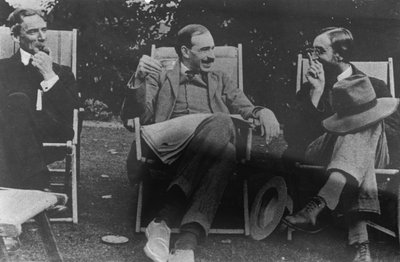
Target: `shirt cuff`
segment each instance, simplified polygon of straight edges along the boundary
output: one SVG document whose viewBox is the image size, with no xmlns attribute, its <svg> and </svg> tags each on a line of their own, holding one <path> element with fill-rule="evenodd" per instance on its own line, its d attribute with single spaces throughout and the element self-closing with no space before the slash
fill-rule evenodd
<svg viewBox="0 0 400 262">
<path fill-rule="evenodd" d="M 60 76 L 56 75 L 48 80 L 43 80 L 40 84 L 42 88 L 43 92 L 46 92 L 50 90 L 56 83 L 59 79 L 59 77 Z"/>
<path fill-rule="evenodd" d="M 257 112 L 265 108 L 261 106 L 255 106 L 255 107 L 252 111 L 252 113 L 250 117 L 255 118 L 253 119 L 258 119 L 258 117 L 256 115 Z"/>
</svg>

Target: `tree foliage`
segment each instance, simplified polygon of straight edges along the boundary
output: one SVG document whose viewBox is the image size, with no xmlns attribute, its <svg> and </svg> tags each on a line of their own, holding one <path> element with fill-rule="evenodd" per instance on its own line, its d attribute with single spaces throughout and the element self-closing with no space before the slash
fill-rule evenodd
<svg viewBox="0 0 400 262">
<path fill-rule="evenodd" d="M 53 3 L 51 28 L 62 29 L 78 28 L 79 32 L 78 43 L 78 80 L 84 97 L 104 101 L 115 114 L 119 111 L 126 83 L 135 69 L 141 54 L 150 54 L 150 45 L 154 43 L 158 45 L 171 46 L 177 31 L 186 24 L 193 23 L 203 24 L 210 29 L 217 45 L 232 45 L 243 44 L 245 93 L 258 104 L 268 106 L 276 110 L 281 119 L 284 117 L 284 105 L 293 99 L 295 83 L 297 54 L 312 44 L 313 39 L 320 29 L 330 26 L 342 26 L 351 30 L 356 40 L 355 60 L 384 60 L 388 57 L 400 57 L 400 3 L 396 0 L 173 0 L 154 0 L 148 4 L 138 0 L 58 0 Z M 0 10 L 3 10 L 4 0 L 0 0 Z M 4 16 L 2 11 L 0 23 L 4 21 Z M 400 76 L 399 69 L 395 75 Z"/>
</svg>

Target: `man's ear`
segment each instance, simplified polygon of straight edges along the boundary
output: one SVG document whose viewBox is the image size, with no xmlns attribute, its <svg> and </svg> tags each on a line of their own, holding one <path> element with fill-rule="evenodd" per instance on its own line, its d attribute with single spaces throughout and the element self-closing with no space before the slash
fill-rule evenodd
<svg viewBox="0 0 400 262">
<path fill-rule="evenodd" d="M 183 57 L 188 58 L 189 58 L 189 49 L 185 46 L 181 46 L 181 52 Z"/>
<path fill-rule="evenodd" d="M 335 51 L 334 56 L 337 62 L 343 62 L 344 59 L 343 58 L 337 51 L 336 53 Z"/>
<path fill-rule="evenodd" d="M 18 35 L 12 34 L 12 37 L 13 41 L 19 44 L 20 42 L 20 36 Z"/>
</svg>

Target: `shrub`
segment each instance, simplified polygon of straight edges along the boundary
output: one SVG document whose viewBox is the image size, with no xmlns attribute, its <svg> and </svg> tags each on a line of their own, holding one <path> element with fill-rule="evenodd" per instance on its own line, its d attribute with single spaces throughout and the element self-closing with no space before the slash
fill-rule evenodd
<svg viewBox="0 0 400 262">
<path fill-rule="evenodd" d="M 106 104 L 101 101 L 92 98 L 85 100 L 84 106 L 85 112 L 85 116 L 83 117 L 87 120 L 89 120 L 110 121 L 113 115 L 109 110 L 109 108 Z"/>
</svg>

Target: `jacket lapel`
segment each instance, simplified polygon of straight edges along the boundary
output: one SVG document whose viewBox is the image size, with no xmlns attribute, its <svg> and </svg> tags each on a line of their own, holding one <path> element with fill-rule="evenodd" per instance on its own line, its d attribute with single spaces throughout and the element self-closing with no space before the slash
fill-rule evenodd
<svg viewBox="0 0 400 262">
<path fill-rule="evenodd" d="M 210 104 L 212 104 L 211 102 L 213 98 L 216 93 L 218 85 L 218 79 L 216 75 L 211 73 L 212 72 L 207 72 L 208 78 L 207 76 L 208 81 L 207 86 L 208 84 L 208 91 Z"/>
<path fill-rule="evenodd" d="M 178 59 L 175 64 L 173 69 L 166 72 L 166 77 L 169 81 L 169 83 L 173 91 L 174 96 L 177 97 L 178 92 L 179 88 L 180 72 L 180 62 Z M 164 82 L 163 85 L 164 85 L 168 82 Z"/>
</svg>

